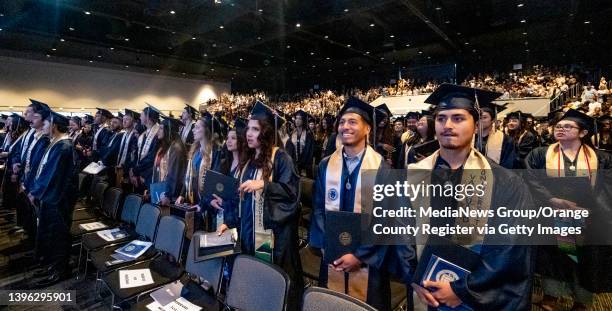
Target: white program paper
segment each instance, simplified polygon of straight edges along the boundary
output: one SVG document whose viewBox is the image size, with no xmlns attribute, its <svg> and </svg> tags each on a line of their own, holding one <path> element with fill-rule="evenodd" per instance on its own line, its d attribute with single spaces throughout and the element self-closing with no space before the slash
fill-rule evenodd
<svg viewBox="0 0 612 311">
<path fill-rule="evenodd" d="M 121 239 L 127 236 L 127 234 L 119 228 L 115 228 L 113 229 L 104 230 L 98 231 L 96 232 L 98 236 L 99 236 L 106 241 L 110 242 L 113 241 Z"/>
<path fill-rule="evenodd" d="M 84 168 L 82 172 L 90 174 L 96 175 L 102 171 L 105 167 L 105 166 L 101 164 L 96 162 L 92 162 L 86 167 Z"/>
<path fill-rule="evenodd" d="M 126 245 L 116 250 L 115 251 L 115 252 L 128 257 L 135 258 L 139 257 L 143 254 L 151 247 L 153 243 L 152 242 L 148 242 L 136 240 L 135 240 L 133 241 L 132 241 Z"/>
<path fill-rule="evenodd" d="M 158 301 L 154 301 L 146 306 L 148 310 L 155 311 L 198 311 L 202 309 L 198 306 L 181 297 L 173 301 L 165 306 L 162 306 Z"/>
<path fill-rule="evenodd" d="M 89 223 L 81 224 L 78 226 L 84 230 L 89 231 L 105 228 L 108 226 L 101 222 L 93 222 Z"/>
<path fill-rule="evenodd" d="M 134 270 L 119 270 L 120 286 L 121 289 L 126 288 L 130 288 L 142 286 L 152 284 L 154 283 L 151 273 L 150 269 L 138 269 Z"/>
</svg>

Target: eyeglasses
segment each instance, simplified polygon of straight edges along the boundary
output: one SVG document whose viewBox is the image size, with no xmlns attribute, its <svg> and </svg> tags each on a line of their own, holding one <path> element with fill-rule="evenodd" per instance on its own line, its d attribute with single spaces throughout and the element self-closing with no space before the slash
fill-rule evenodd
<svg viewBox="0 0 612 311">
<path fill-rule="evenodd" d="M 554 129 L 557 130 L 567 131 L 571 131 L 573 129 L 580 129 L 579 127 L 573 126 L 569 124 L 565 124 L 563 125 L 555 125 Z"/>
</svg>

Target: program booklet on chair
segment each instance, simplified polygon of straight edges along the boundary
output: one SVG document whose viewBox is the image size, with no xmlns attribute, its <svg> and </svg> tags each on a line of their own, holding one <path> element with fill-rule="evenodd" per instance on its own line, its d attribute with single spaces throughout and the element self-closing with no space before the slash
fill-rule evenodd
<svg viewBox="0 0 612 311">
<path fill-rule="evenodd" d="M 221 236 L 216 232 L 212 232 L 200 235 L 195 238 L 199 239 L 194 243 L 195 250 L 194 251 L 194 261 L 197 262 L 219 257 L 223 257 L 240 253 L 240 244 L 238 238 L 238 231 L 234 228 L 226 230 Z"/>
</svg>

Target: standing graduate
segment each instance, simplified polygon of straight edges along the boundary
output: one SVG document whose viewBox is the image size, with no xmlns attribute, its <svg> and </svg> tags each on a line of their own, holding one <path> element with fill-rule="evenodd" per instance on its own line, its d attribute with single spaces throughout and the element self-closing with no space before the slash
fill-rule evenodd
<svg viewBox="0 0 612 311">
<path fill-rule="evenodd" d="M 109 128 L 109 122 L 113 117 L 112 113 L 106 109 L 100 108 L 96 108 L 97 110 L 96 115 L 95 113 L 93 132 L 94 130 L 93 143 L 92 148 L 88 156 L 90 156 L 94 162 L 100 161 L 102 154 L 103 156 L 104 149 L 108 141 L 109 136 L 112 134 Z"/>
<path fill-rule="evenodd" d="M 13 167 L 12 168 L 12 174 L 11 178 L 14 183 L 20 184 L 19 180 L 22 175 L 22 171 L 25 164 L 25 157 L 30 145 L 35 137 L 36 130 L 30 126 L 30 128 L 27 132 L 24 137 L 15 148 L 15 152 L 12 156 L 11 162 Z M 31 103 L 25 110 L 24 117 L 27 122 L 31 124 L 33 116 L 35 111 L 43 111 L 50 110 L 48 106 L 44 103 L 34 100 L 30 99 Z"/>
<path fill-rule="evenodd" d="M 410 164 L 415 163 L 432 154 L 421 154 L 414 150 L 419 150 L 419 147 L 436 140 L 435 133 L 435 122 L 433 116 L 423 114 L 417 123 L 416 133 L 410 137 L 403 146 L 401 156 L 400 154 L 401 166 L 397 168 L 406 168 Z"/>
<path fill-rule="evenodd" d="M 612 116 L 608 115 L 600 116 L 597 121 L 599 122 L 598 132 L 595 138 L 595 141 L 597 145 L 598 149 L 603 150 L 608 152 L 612 152 Z"/>
<path fill-rule="evenodd" d="M 147 189 L 148 189 L 151 182 L 154 162 L 158 147 L 158 139 L 157 134 L 160 127 L 159 123 L 160 111 L 150 105 L 143 110 L 143 111 L 140 115 L 141 123 L 147 129 L 139 136 L 137 153 L 135 163 L 130 171 L 130 179 L 137 193 L 142 193 Z"/>
<path fill-rule="evenodd" d="M 189 150 L 194 141 L 193 132 L 198 112 L 197 110 L 191 106 L 186 104 L 180 118 L 182 123 L 185 124 L 181 128 L 180 132 L 180 136 L 182 141 L 185 145 L 188 151 Z"/>
<path fill-rule="evenodd" d="M 169 117 L 164 117 L 157 134 L 158 142 L 158 147 L 153 169 L 151 183 L 164 183 L 164 191 L 159 194 L 160 204 L 168 206 L 179 197 L 183 189 L 183 185 L 187 164 L 187 153 L 183 144 L 179 136 L 179 128 L 182 124 L 179 120 Z"/>
<path fill-rule="evenodd" d="M 394 152 L 396 151 L 393 145 L 393 130 L 390 123 L 391 112 L 386 104 L 383 104 L 374 108 L 376 114 L 375 119 L 377 123 L 375 131 L 372 132 L 376 134 L 376 136 L 372 135 L 371 139 L 372 138 L 376 140 L 373 141 L 373 146 L 375 146 L 375 150 L 384 157 L 386 162 L 392 167 L 394 166 L 393 157 Z"/>
<path fill-rule="evenodd" d="M 343 146 L 335 151 L 332 155 L 323 159 L 319 165 L 313 196 L 313 216 L 311 221 L 309 245 L 314 248 L 324 250 L 326 245 L 325 227 L 326 211 L 343 211 L 357 213 L 362 213 L 361 199 L 361 181 L 363 170 L 378 170 L 379 175 L 386 168 L 390 168 L 381 155 L 374 150 L 368 143 L 368 137 L 374 125 L 374 107 L 352 96 L 341 109 L 339 113 L 338 134 L 341 138 Z M 389 274 L 382 268 L 385 257 L 387 247 L 383 246 L 362 245 L 353 252 L 336 259 L 329 267 L 322 260 L 319 278 L 319 285 L 341 292 L 347 291 L 349 295 L 359 298 L 380 310 L 390 310 L 391 306 Z"/>
<path fill-rule="evenodd" d="M 10 145 L 8 147 L 4 146 L 3 149 L 2 156 L 5 160 L 5 170 L 3 175 L 2 190 L 2 207 L 5 209 L 16 208 L 16 203 L 17 193 L 19 185 L 13 171 L 13 161 L 18 158 L 15 154 L 19 154 L 19 147 L 30 129 L 29 124 L 24 118 L 17 114 L 13 114 L 9 117 L 10 121 L 8 122 L 9 132 L 6 134 L 10 141 Z M 22 229 L 19 227 L 15 227 L 15 231 Z M 8 143 L 6 139 L 4 143 Z"/>
<path fill-rule="evenodd" d="M 76 150 L 79 157 L 80 163 L 80 168 L 82 169 L 86 166 L 92 161 L 90 156 L 87 156 L 91 150 L 93 146 L 93 132 L 92 128 L 94 119 L 91 115 L 85 115 L 82 119 L 82 128 L 81 133 L 76 139 L 74 143 L 75 150 Z"/>
<path fill-rule="evenodd" d="M 418 121 L 421 117 L 419 112 L 417 112 L 411 111 L 406 114 L 405 119 L 404 118 L 407 131 L 403 134 L 401 139 L 403 144 L 404 143 L 412 136 L 416 133 L 416 128 Z"/>
<path fill-rule="evenodd" d="M 41 279 L 35 284 L 36 288 L 47 287 L 64 279 L 70 275 L 69 263 L 71 243 L 70 227 L 73 210 L 77 198 L 78 178 L 78 159 L 73 148 L 72 141 L 67 135 L 68 119 L 55 112 L 51 112 L 45 122 L 44 131 L 51 139 L 50 145 L 45 151 L 38 167 L 34 184 L 28 195 L 30 202 L 39 209 L 39 233 L 37 237 L 42 245 L 42 249 L 47 266 L 46 270 L 49 274 Z"/>
<path fill-rule="evenodd" d="M 121 187 L 126 193 L 132 192 L 132 187 L 129 181 L 129 173 L 135 162 L 138 149 L 138 139 L 139 135 L 135 129 L 135 121 L 140 118 L 140 114 L 134 111 L 125 108 L 125 114 L 123 115 L 122 122 L 124 132 L 119 143 L 119 147 L 116 158 L 115 171 L 115 176 L 117 176 L 117 187 Z"/>
<path fill-rule="evenodd" d="M 100 160 L 105 167 L 104 173 L 106 174 L 108 183 L 114 187 L 120 187 L 121 185 L 117 184 L 117 178 L 115 169 L 115 165 L 117 161 L 120 144 L 124 133 L 122 130 L 122 120 L 123 116 L 120 112 L 117 116 L 113 116 L 110 121 L 109 130 L 106 145 L 101 149 L 100 156 Z"/>
<path fill-rule="evenodd" d="M 207 231 L 215 231 L 217 227 L 216 221 L 217 210 L 211 207 L 210 203 L 214 198 L 203 192 L 204 173 L 208 170 L 219 171 L 220 164 L 222 159 L 222 151 L 218 143 L 218 136 L 213 134 L 220 132 L 220 125 L 212 115 L 205 113 L 195 124 L 193 130 L 193 137 L 194 141 L 189 152 L 187 165 L 182 194 L 175 201 L 176 204 L 182 204 L 187 203 L 193 206 L 196 206 L 199 212 L 195 221 L 196 226 L 196 230 L 204 229 Z"/>
<path fill-rule="evenodd" d="M 479 133 L 476 134 L 475 143 L 475 147 L 482 153 L 499 165 L 508 169 L 513 169 L 517 160 L 517 156 L 514 143 L 511 137 L 505 134 L 501 131 L 497 130 L 494 123 L 497 117 L 497 112 L 504 110 L 493 103 L 487 103 L 481 102 L 481 114 L 479 122 L 482 129 L 482 140 L 479 140 Z"/>
<path fill-rule="evenodd" d="M 285 149 L 294 151 L 290 155 L 294 161 L 296 169 L 301 176 L 312 176 L 312 170 L 314 146 L 314 136 L 308 129 L 308 122 L 309 118 L 313 118 L 309 114 L 302 110 L 298 110 L 294 115 L 294 120 L 295 128 L 286 144 L 292 144 L 293 147 Z"/>
<path fill-rule="evenodd" d="M 517 160 L 513 168 L 517 168 L 521 169 L 526 167 L 524 161 L 528 153 L 539 145 L 538 137 L 528 130 L 526 118 L 524 114 L 520 111 L 515 111 L 507 115 L 508 124 L 507 124 L 508 134 L 513 140 L 517 154 Z"/>
<path fill-rule="evenodd" d="M 529 190 L 521 178 L 510 170 L 505 169 L 486 157 L 473 147 L 473 141 L 479 118 L 478 101 L 486 102 L 498 95 L 492 92 L 449 84 L 442 84 L 424 101 L 436 106 L 434 113 L 436 135 L 441 148 L 430 156 L 409 166 L 408 177 L 421 173 L 433 185 L 457 184 L 470 185 L 482 189 L 483 195 L 470 205 L 472 209 L 483 210 L 496 209 L 500 207 L 511 209 L 530 209 L 534 207 Z M 471 270 L 467 277 L 452 281 L 424 281 L 423 286 L 412 285 L 420 300 L 434 310 L 442 304 L 454 308 L 463 303 L 475 310 L 531 310 L 532 262 L 531 247 L 516 244 L 517 235 L 509 235 L 492 243 L 487 243 L 491 237 L 477 233 L 470 235 L 445 237 L 461 246 L 468 248 L 478 255 L 479 261 Z M 519 219 L 489 218 L 485 215 L 480 217 L 439 218 L 421 219 L 422 223 L 428 223 L 433 226 L 458 225 L 465 226 L 470 224 L 498 226 L 502 223 L 512 226 L 520 224 Z M 468 204 L 453 197 L 441 196 L 432 196 L 429 202 L 419 202 L 425 206 L 430 206 L 436 210 L 442 210 L 449 206 L 453 209 Z M 431 258 L 419 258 L 419 265 L 428 264 Z M 430 245 L 444 249 L 445 245 Z"/>
<path fill-rule="evenodd" d="M 549 146 L 536 148 L 527 156 L 526 162 L 531 177 L 527 179 L 541 205 L 563 210 L 589 209 L 589 219 L 582 233 L 583 241 L 576 245 L 576 251 L 570 251 L 577 258 L 574 260 L 555 245 L 538 247 L 537 262 L 537 270 L 543 275 L 542 283 L 544 298 L 540 305 L 546 310 L 555 310 L 560 307 L 555 304 L 559 297 L 570 295 L 574 298 L 573 310 L 587 310 L 593 303 L 593 293 L 609 292 L 612 288 L 612 275 L 608 268 L 612 263 L 612 248 L 608 239 L 604 244 L 600 236 L 611 227 L 612 212 L 610 208 L 611 192 L 609 188 L 612 163 L 609 154 L 595 149 L 591 142 L 591 137 L 595 132 L 595 119 L 577 110 L 569 109 L 554 126 L 554 136 L 557 142 Z M 555 178 L 574 177 L 582 177 L 591 184 L 592 193 L 566 194 L 571 197 L 559 197 L 565 193 L 553 192 L 554 182 L 543 177 Z M 581 196 L 593 199 L 588 206 L 580 206 L 581 202 L 575 199 Z"/>
<path fill-rule="evenodd" d="M 324 139 L 322 143 L 322 150 L 321 159 L 322 159 L 332 154 L 337 148 L 337 135 L 335 125 L 335 117 L 331 115 L 327 114 L 322 118 L 322 127 Z"/>
<path fill-rule="evenodd" d="M 73 140 L 73 144 L 75 143 L 81 133 L 81 118 L 77 116 L 74 116 L 69 119 L 69 134 L 68 132 L 69 137 Z"/>
<path fill-rule="evenodd" d="M 246 138 L 248 146 L 245 163 L 241 173 L 239 190 L 241 194 L 241 199 L 239 204 L 240 238 L 243 253 L 257 256 L 265 260 L 271 261 L 280 267 L 290 276 L 290 285 L 287 310 L 297 310 L 302 296 L 303 287 L 303 278 L 298 246 L 299 194 L 299 178 L 290 156 L 277 146 L 281 143 L 276 129 L 286 122 L 273 110 L 260 102 L 256 102 L 251 112 L 246 131 Z M 224 202 L 220 201 L 221 207 Z"/>
</svg>

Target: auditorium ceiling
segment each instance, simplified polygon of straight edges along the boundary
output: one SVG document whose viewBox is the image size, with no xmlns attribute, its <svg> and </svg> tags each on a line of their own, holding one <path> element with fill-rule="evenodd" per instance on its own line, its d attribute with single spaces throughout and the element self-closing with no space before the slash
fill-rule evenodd
<svg viewBox="0 0 612 311">
<path fill-rule="evenodd" d="M 585 1 L 577 0 L 378 0 L 309 0 L 264 1 L 242 0 L 111 0 L 84 1 L 70 0 L 14 0 L 0 2 L 0 54 L 4 55 L 73 63 L 141 72 L 230 81 L 247 89 L 262 87 L 284 88 L 289 86 L 340 83 L 353 79 L 388 78 L 403 67 L 422 66 L 444 63 L 476 63 L 484 67 L 507 66 L 516 63 L 571 63 L 603 60 L 610 64 L 608 53 L 611 47 L 610 30 L 612 15 L 612 1 L 598 0 Z"/>
</svg>

